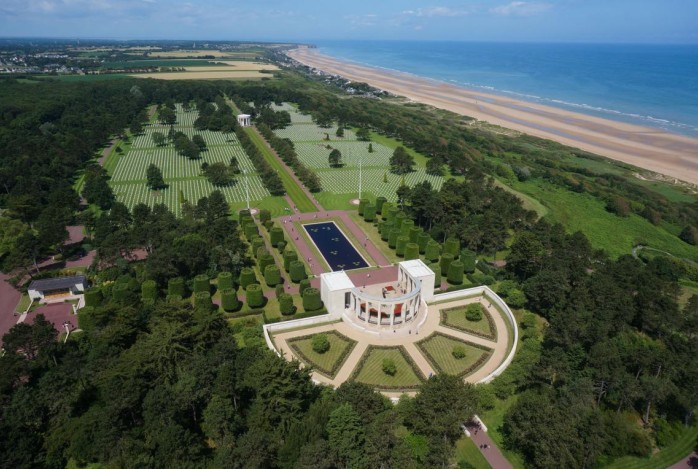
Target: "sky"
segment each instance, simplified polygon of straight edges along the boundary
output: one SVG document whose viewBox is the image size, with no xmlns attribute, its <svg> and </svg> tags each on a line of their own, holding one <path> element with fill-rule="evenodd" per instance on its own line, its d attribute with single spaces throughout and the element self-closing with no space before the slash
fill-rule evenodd
<svg viewBox="0 0 698 469">
<path fill-rule="evenodd" d="M 444 0 L 426 1 L 404 0 L 360 0 L 344 1 L 322 0 L 248 0 L 0 0 L 0 37 L 55 37 L 66 38 L 236 40 L 310 42 L 316 41 L 356 39 L 548 42 L 673 43 L 698 43 L 698 0 Z"/>
</svg>

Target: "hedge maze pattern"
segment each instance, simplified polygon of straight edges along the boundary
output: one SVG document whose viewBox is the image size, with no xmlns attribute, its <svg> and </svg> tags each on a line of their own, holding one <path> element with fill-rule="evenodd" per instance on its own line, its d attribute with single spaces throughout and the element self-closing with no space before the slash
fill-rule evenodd
<svg viewBox="0 0 698 469">
<path fill-rule="evenodd" d="M 161 203 L 165 203 L 172 212 L 180 216 L 179 190 L 181 190 L 185 199 L 193 204 L 216 189 L 221 191 L 229 203 L 245 201 L 245 175 L 237 175 L 232 185 L 224 187 L 215 187 L 201 174 L 200 165 L 205 162 L 209 164 L 220 162 L 229 164 L 231 157 L 235 157 L 241 170 L 247 171 L 250 201 L 258 201 L 270 196 L 259 177 L 255 172 L 255 168 L 234 134 L 225 134 L 221 132 L 201 131 L 194 129 L 193 124 L 199 113 L 195 110 L 185 112 L 178 103 L 176 113 L 177 121 L 173 128 L 191 137 L 196 134 L 201 135 L 207 144 L 207 150 L 201 153 L 201 159 L 191 160 L 176 153 L 171 143 L 158 147 L 153 143 L 152 136 L 153 132 L 160 132 L 167 136 L 170 127 L 158 123 L 147 125 L 142 134 L 135 137 L 131 148 L 125 155 L 121 156 L 111 176 L 111 185 L 117 198 L 131 209 L 140 202 L 150 206 Z M 146 169 L 152 163 L 160 168 L 168 188 L 160 191 L 152 191 L 146 187 Z"/>
</svg>

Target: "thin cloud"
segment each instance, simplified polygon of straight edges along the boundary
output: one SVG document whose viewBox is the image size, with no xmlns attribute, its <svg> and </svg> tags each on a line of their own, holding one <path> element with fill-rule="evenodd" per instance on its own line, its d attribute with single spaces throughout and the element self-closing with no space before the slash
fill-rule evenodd
<svg viewBox="0 0 698 469">
<path fill-rule="evenodd" d="M 507 5 L 503 5 L 490 9 L 490 12 L 500 15 L 509 16 L 529 16 L 539 14 L 548 11 L 554 6 L 548 3 L 536 3 L 520 1 L 513 1 Z"/>
<path fill-rule="evenodd" d="M 406 16 L 427 17 L 453 17 L 464 16 L 470 14 L 470 11 L 465 9 L 456 9 L 448 7 L 436 6 L 431 6 L 433 7 L 420 8 L 413 10 L 406 10 L 401 13 Z"/>
</svg>

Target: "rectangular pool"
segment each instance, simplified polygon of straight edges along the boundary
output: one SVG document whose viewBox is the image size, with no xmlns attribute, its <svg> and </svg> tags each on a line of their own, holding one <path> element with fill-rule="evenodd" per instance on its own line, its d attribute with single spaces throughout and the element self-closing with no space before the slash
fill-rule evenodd
<svg viewBox="0 0 698 469">
<path fill-rule="evenodd" d="M 303 227 L 330 267 L 332 271 L 349 270 L 364 268 L 370 265 L 347 238 L 335 222 L 319 222 L 321 223 L 304 224 Z"/>
</svg>

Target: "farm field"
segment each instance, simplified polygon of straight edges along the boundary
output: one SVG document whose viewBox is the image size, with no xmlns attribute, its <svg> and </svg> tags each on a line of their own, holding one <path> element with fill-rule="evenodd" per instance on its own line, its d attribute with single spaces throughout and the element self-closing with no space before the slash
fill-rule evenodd
<svg viewBox="0 0 698 469">
<path fill-rule="evenodd" d="M 359 382 L 385 389 L 403 389 L 420 385 L 423 379 L 408 361 L 406 357 L 408 353 L 401 347 L 375 347 L 369 348 L 366 352 L 368 356 L 362 358 L 360 364 L 354 371 L 354 379 Z M 397 371 L 395 375 L 391 376 L 383 372 L 382 367 L 382 363 L 384 359 L 390 359 L 394 361 Z"/>
<path fill-rule="evenodd" d="M 165 72 L 147 73 L 131 74 L 130 76 L 137 78 L 151 78 L 165 80 L 189 80 L 212 79 L 244 79 L 261 78 L 265 77 L 272 78 L 271 74 L 260 72 L 262 71 L 238 70 L 226 70 L 222 71 L 196 71 L 174 72 Z"/>
<path fill-rule="evenodd" d="M 298 156 L 302 163 L 316 172 L 321 181 L 323 192 L 316 196 L 325 209 L 346 209 L 348 199 L 358 196 L 359 162 L 361 162 L 362 182 L 362 196 L 372 198 L 383 196 L 392 201 L 396 201 L 396 191 L 403 181 L 403 177 L 389 172 L 389 160 L 395 149 L 381 141 L 366 142 L 357 140 L 355 132 L 345 128 L 344 137 L 336 137 L 337 126 L 322 128 L 313 123 L 311 116 L 302 114 L 287 102 L 279 106 L 274 106 L 274 110 L 287 110 L 291 116 L 291 126 L 274 132 L 280 137 L 289 139 L 293 142 Z M 443 177 L 426 174 L 425 163 L 427 159 L 408 150 L 415 158 L 415 170 L 404 176 L 404 183 L 409 186 L 413 186 L 424 181 L 429 181 L 434 189 L 439 189 L 444 181 Z M 344 166 L 340 168 L 331 168 L 328 161 L 329 154 L 335 148 L 341 152 Z M 327 194 L 342 195 L 341 197 L 328 197 Z M 374 150 L 369 153 L 369 142 Z"/>
<path fill-rule="evenodd" d="M 330 343 L 330 348 L 327 352 L 320 354 L 314 351 L 312 347 L 312 336 L 308 336 L 300 337 L 290 340 L 289 344 L 301 359 L 315 370 L 331 378 L 334 377 L 348 357 L 356 342 L 341 334 L 335 331 L 325 333 Z"/>
<path fill-rule="evenodd" d="M 459 376 L 472 371 L 477 367 L 478 363 L 484 363 L 483 357 L 491 353 L 486 350 L 454 338 L 439 333 L 435 333 L 416 344 L 427 360 L 441 373 L 446 373 Z M 460 359 L 455 358 L 452 353 L 453 349 L 457 346 L 463 347 L 465 351 L 465 357 Z"/>
<path fill-rule="evenodd" d="M 222 192 L 232 207 L 239 208 L 246 206 L 245 197 L 245 179 L 247 179 L 251 203 L 258 206 L 271 205 L 274 214 L 282 214 L 287 204 L 271 201 L 277 197 L 272 198 L 255 172 L 255 168 L 234 134 L 225 134 L 221 132 L 197 131 L 192 126 L 197 117 L 197 111 L 185 111 L 177 104 L 177 122 L 174 128 L 190 136 L 197 134 L 202 136 L 207 144 L 207 150 L 201 153 L 201 159 L 191 160 L 175 152 L 171 143 L 158 147 L 152 142 L 152 134 L 157 131 L 166 135 L 170 127 L 158 124 L 149 124 L 141 135 L 135 137 L 125 153 L 119 157 L 114 168 L 107 168 L 110 173 L 112 188 L 117 198 L 131 209 L 138 203 L 144 203 L 152 207 L 155 203 L 164 203 L 177 215 L 181 214 L 179 199 L 180 190 L 185 199 L 194 204 L 202 197 L 206 196 L 217 188 Z M 200 165 L 204 162 L 211 164 L 217 162 L 229 163 L 231 157 L 236 157 L 241 169 L 248 171 L 247 176 L 238 175 L 232 185 L 220 188 L 213 186 L 200 172 Z M 160 191 L 151 191 L 146 185 L 146 169 L 152 163 L 160 168 L 168 188 Z"/>
</svg>

